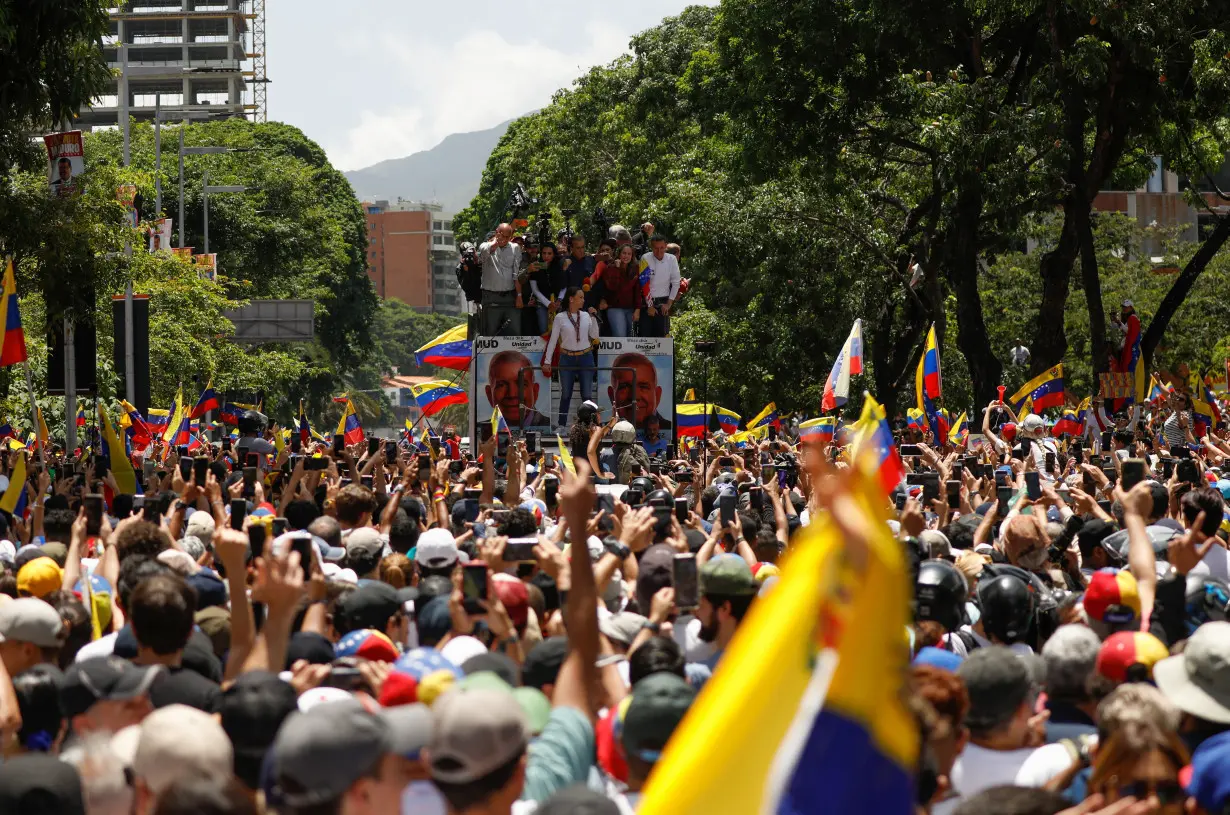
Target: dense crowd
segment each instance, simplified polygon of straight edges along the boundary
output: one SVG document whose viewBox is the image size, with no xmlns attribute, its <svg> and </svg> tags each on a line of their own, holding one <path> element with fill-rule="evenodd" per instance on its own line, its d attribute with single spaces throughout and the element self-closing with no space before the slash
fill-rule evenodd
<svg viewBox="0 0 1230 815">
<path fill-rule="evenodd" d="M 674 734 L 760 598 L 773 591 L 799 531 L 829 511 L 822 494 L 851 477 L 851 435 L 799 443 L 791 430 L 648 451 L 626 422 L 586 403 L 562 451 L 529 451 L 524 439 L 493 435 L 471 456 L 451 439 L 275 446 L 264 428 L 194 456 L 152 445 L 139 496 L 123 495 L 103 459 L 49 450 L 45 465 L 28 459 L 28 512 L 0 517 L 0 813 L 631 813 Z M 901 641 L 912 657 L 906 688 L 923 746 L 913 777 L 917 811 L 937 813 L 1224 813 L 1230 803 L 1230 558 L 1227 554 L 1230 443 L 1219 429 L 1172 448 L 1160 429 L 1184 408 L 1177 397 L 1171 409 L 1125 415 L 1112 435 L 1057 443 L 1036 414 L 1017 422 L 999 402 L 988 406 L 983 445 L 936 443 L 912 427 L 897 434 L 904 476 L 893 489 L 891 530 L 913 568 L 914 622 Z M 2 464 L 14 476 L 16 453 Z"/>
</svg>

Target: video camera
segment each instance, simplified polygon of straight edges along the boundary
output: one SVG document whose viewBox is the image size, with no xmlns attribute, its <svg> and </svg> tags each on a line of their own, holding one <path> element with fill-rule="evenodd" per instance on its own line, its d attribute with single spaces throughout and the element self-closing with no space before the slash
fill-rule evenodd
<svg viewBox="0 0 1230 815">
<path fill-rule="evenodd" d="M 539 200 L 529 195 L 523 184 L 519 182 L 515 186 L 505 207 L 513 212 L 514 219 L 518 218 L 524 213 L 538 206 Z"/>
</svg>

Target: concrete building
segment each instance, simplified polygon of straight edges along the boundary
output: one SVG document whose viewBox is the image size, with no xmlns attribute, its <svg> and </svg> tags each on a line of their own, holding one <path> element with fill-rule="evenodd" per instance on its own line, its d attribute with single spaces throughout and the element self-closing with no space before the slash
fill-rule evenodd
<svg viewBox="0 0 1230 815">
<path fill-rule="evenodd" d="M 1164 167 L 1161 157 L 1154 157 L 1155 169 L 1143 188 L 1126 191 L 1106 190 L 1099 192 L 1093 203 L 1095 212 L 1122 213 L 1136 220 L 1141 227 L 1159 226 L 1179 229 L 1180 239 L 1191 242 L 1202 242 L 1207 231 L 1215 225 L 1215 217 L 1205 209 L 1191 206 L 1185 198 L 1185 192 L 1190 182 Z M 1194 186 L 1210 208 L 1225 214 L 1228 206 L 1202 181 Z M 1230 178 L 1230 162 L 1213 179 L 1224 191 Z M 1162 250 L 1158 242 L 1150 240 L 1144 250 L 1151 256 L 1159 256 Z"/>
<path fill-rule="evenodd" d="M 399 200 L 392 202 L 384 200 L 362 202 L 368 225 L 368 272 L 380 297 L 397 299 L 417 309 L 452 314 L 462 314 L 464 301 L 455 277 L 458 255 L 452 231 L 452 217 L 437 204 Z"/>
<path fill-rule="evenodd" d="M 110 9 L 111 32 L 102 45 L 109 67 L 120 72 L 123 60 L 121 43 L 127 43 L 127 74 L 129 113 L 134 119 L 152 120 L 156 102 L 164 109 L 199 108 L 223 116 L 255 115 L 257 106 L 252 98 L 255 61 L 263 64 L 263 44 L 254 44 L 249 22 L 255 21 L 254 0 L 130 0 Z M 120 113 L 120 79 L 114 79 L 110 90 L 101 95 L 90 108 L 81 111 L 74 125 L 85 129 L 118 125 Z"/>
</svg>

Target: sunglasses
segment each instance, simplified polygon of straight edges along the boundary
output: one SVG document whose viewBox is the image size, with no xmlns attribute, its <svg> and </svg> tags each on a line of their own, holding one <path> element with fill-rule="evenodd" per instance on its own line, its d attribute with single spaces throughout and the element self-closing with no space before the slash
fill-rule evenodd
<svg viewBox="0 0 1230 815">
<path fill-rule="evenodd" d="M 1138 800 L 1143 801 L 1155 795 L 1161 805 L 1183 804 L 1186 800 L 1186 794 L 1182 786 L 1176 781 L 1137 781 L 1130 784 L 1118 787 L 1119 798 L 1134 797 Z"/>
</svg>

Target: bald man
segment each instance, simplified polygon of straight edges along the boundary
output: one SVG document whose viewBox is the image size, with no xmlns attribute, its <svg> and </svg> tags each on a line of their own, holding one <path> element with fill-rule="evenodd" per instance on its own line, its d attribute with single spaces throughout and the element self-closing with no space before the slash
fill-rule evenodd
<svg viewBox="0 0 1230 815">
<path fill-rule="evenodd" d="M 520 329 L 519 309 L 523 307 L 517 284 L 517 276 L 521 263 L 522 247 L 512 241 L 513 229 L 508 223 L 500 223 L 493 239 L 480 245 L 478 258 L 481 264 L 482 307 L 481 332 L 482 336 L 515 335 Z"/>
<path fill-rule="evenodd" d="M 631 421 L 639 431 L 645 430 L 648 417 L 657 416 L 659 430 L 669 430 L 672 426 L 670 420 L 658 414 L 662 393 L 658 381 L 656 368 L 648 357 L 636 352 L 627 352 L 618 356 L 612 363 L 611 383 L 608 387 L 608 397 L 621 418 Z"/>
<path fill-rule="evenodd" d="M 551 424 L 546 416 L 535 409 L 540 391 L 534 377 L 534 368 L 528 357 L 516 350 L 506 350 L 494 355 L 488 367 L 488 383 L 485 388 L 486 396 L 492 408 L 498 405 L 505 420 L 511 427 L 535 427 Z"/>
</svg>

